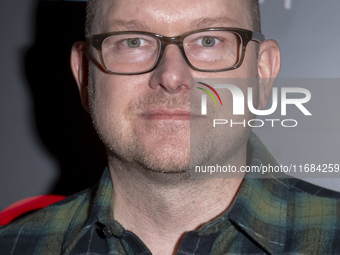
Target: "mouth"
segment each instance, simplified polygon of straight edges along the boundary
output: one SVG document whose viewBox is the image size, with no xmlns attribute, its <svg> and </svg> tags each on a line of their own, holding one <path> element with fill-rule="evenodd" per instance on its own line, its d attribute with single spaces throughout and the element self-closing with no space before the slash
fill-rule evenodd
<svg viewBox="0 0 340 255">
<path fill-rule="evenodd" d="M 203 116 L 191 113 L 190 112 L 190 111 L 178 109 L 179 110 L 161 109 L 158 109 L 154 110 L 149 110 L 139 115 L 142 118 L 148 120 L 180 120 L 189 121 L 195 118 L 201 117 Z"/>
</svg>

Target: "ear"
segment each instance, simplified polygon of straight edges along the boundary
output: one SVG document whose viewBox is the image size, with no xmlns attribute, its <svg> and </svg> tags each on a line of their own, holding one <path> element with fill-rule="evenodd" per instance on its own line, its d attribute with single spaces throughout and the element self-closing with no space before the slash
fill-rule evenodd
<svg viewBox="0 0 340 255">
<path fill-rule="evenodd" d="M 273 40 L 268 40 L 261 43 L 258 60 L 258 64 L 259 84 L 259 109 L 261 110 L 265 109 L 268 103 L 271 92 L 276 78 L 280 70 L 281 66 L 281 56 L 279 46 L 277 42 Z"/>
<path fill-rule="evenodd" d="M 83 108 L 88 112 L 89 112 L 88 88 L 88 60 L 86 56 L 86 43 L 84 42 L 77 42 L 73 44 L 71 54 L 71 66 L 74 77 L 77 83 L 80 95 Z"/>
</svg>

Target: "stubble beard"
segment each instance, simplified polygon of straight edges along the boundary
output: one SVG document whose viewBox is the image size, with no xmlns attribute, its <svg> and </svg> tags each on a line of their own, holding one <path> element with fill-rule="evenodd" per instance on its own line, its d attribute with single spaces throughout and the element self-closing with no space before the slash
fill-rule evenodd
<svg viewBox="0 0 340 255">
<path fill-rule="evenodd" d="M 106 107 L 101 104 L 95 89 L 93 77 L 90 70 L 89 77 L 89 83 L 88 90 L 89 96 L 90 112 L 93 124 L 100 138 L 106 147 L 109 160 L 118 161 L 127 168 L 137 168 L 146 172 L 174 174 L 179 173 L 187 175 L 190 162 L 190 142 L 181 136 L 182 140 L 175 139 L 177 134 L 189 129 L 189 124 L 181 121 L 170 126 L 163 122 L 150 126 L 150 132 L 160 135 L 158 141 L 167 141 L 159 148 L 153 149 L 152 146 L 148 147 L 141 140 L 140 134 L 130 125 L 123 125 L 130 122 L 131 113 L 139 113 L 144 111 L 151 106 L 154 107 L 161 106 L 168 109 L 183 108 L 190 109 L 190 95 L 185 95 L 175 98 L 169 98 L 163 93 L 155 93 L 139 99 L 130 105 L 126 111 L 115 116 L 119 118 L 113 118 L 112 115 L 108 115 L 109 109 L 104 110 L 100 107 Z M 178 148 L 178 144 L 182 144 L 181 148 Z"/>
<path fill-rule="evenodd" d="M 117 118 L 113 118 L 103 111 L 103 106 L 96 94 L 93 77 L 90 70 L 88 91 L 89 93 L 90 113 L 93 121 L 93 124 L 100 138 L 107 148 L 108 158 L 120 163 L 126 168 L 140 169 L 140 170 L 150 174 L 160 175 L 168 174 L 172 175 L 177 174 L 186 180 L 190 176 L 189 171 L 197 165 L 203 165 L 207 162 L 212 162 L 214 159 L 227 161 L 235 156 L 245 145 L 251 129 L 247 127 L 236 136 L 229 135 L 221 145 L 221 138 L 211 132 L 197 140 L 192 140 L 197 138 L 195 135 L 189 138 L 179 141 L 176 134 L 186 129 L 190 135 L 189 126 L 181 122 L 175 125 L 169 126 L 164 123 L 160 123 L 152 127 L 150 131 L 154 131 L 161 136 L 159 140 L 165 139 L 167 142 L 162 145 L 160 149 L 155 149 L 145 146 L 132 126 L 122 129 L 124 123 L 129 112 L 140 112 L 147 109 L 151 106 L 161 106 L 169 109 L 189 107 L 190 111 L 201 109 L 198 105 L 190 107 L 190 95 L 184 94 L 180 97 L 174 97 L 170 98 L 163 93 L 156 92 L 138 100 L 134 103 L 129 105 L 128 109 Z M 258 106 L 258 89 L 255 89 L 253 94 L 254 106 Z M 166 139 L 168 135 L 171 139 Z M 179 147 L 178 144 L 185 145 Z"/>
</svg>

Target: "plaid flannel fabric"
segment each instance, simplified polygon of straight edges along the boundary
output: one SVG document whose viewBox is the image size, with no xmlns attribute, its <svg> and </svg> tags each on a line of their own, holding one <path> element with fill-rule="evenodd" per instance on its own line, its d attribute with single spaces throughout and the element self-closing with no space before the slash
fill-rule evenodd
<svg viewBox="0 0 340 255">
<path fill-rule="evenodd" d="M 340 194 L 293 178 L 245 178 L 237 196 L 232 205 L 225 213 L 213 221 L 206 224 L 196 231 L 191 231 L 186 234 L 181 243 L 177 254 L 182 255 L 207 254 L 306 254 L 340 254 Z M 152 254 L 136 235 L 122 227 L 113 217 L 113 190 L 111 178 L 107 168 L 98 185 L 68 198 L 21 219 L 0 228 L 0 254 L 20 255 L 29 254 L 79 254 L 97 255 L 106 254 Z M 273 158 L 255 134 L 250 134 L 249 142 L 253 152 L 250 164 L 277 164 Z"/>
</svg>

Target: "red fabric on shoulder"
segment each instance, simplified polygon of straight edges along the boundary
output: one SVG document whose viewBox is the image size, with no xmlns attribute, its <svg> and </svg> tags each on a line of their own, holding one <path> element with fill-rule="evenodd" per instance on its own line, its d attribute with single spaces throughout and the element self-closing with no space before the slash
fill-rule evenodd
<svg viewBox="0 0 340 255">
<path fill-rule="evenodd" d="M 40 196 L 36 196 L 24 199 L 17 202 L 11 205 L 6 208 L 1 212 L 0 213 L 0 225 L 4 225 L 8 224 L 20 216 L 31 211 L 41 209 L 66 198 L 65 196 L 55 195 L 42 195 Z"/>
</svg>

